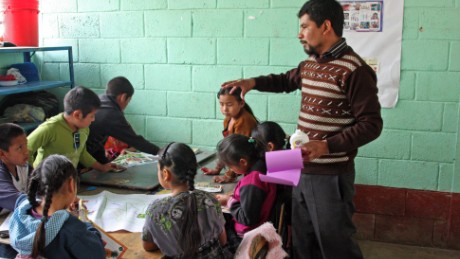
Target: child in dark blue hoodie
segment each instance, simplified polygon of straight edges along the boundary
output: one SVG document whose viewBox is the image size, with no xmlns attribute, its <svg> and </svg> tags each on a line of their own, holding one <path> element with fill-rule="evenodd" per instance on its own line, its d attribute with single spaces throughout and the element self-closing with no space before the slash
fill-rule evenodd
<svg viewBox="0 0 460 259">
<path fill-rule="evenodd" d="M 77 171 L 69 160 L 61 155 L 51 155 L 41 162 L 34 172 L 30 180 L 28 193 L 19 197 L 10 224 L 10 236 L 11 244 L 18 252 L 18 258 L 106 258 L 100 234 L 90 223 L 81 221 L 67 210 L 76 199 L 77 189 Z"/>
</svg>

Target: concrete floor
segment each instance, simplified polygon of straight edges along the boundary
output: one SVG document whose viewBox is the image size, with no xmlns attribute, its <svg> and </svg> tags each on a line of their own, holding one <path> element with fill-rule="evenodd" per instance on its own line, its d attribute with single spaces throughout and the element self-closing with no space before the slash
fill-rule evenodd
<svg viewBox="0 0 460 259">
<path fill-rule="evenodd" d="M 460 259 L 460 250 L 447 250 L 443 249 L 422 247 L 403 245 L 362 240 L 358 240 L 365 259 Z"/>
</svg>

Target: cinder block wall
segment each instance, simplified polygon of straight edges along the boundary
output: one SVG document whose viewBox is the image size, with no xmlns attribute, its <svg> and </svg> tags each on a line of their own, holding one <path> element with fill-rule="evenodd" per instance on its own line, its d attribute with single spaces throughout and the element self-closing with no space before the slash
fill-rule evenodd
<svg viewBox="0 0 460 259">
<path fill-rule="evenodd" d="M 76 82 L 101 92 L 106 82 L 113 76 L 124 75 L 132 81 L 136 89 L 135 97 L 126 112 L 131 123 L 137 131 L 159 145 L 172 141 L 181 141 L 196 146 L 213 147 L 221 137 L 222 119 L 215 94 L 222 82 L 232 79 L 282 72 L 294 67 L 306 57 L 297 39 L 298 25 L 297 12 L 304 1 L 293 0 L 99 0 L 48 0 L 40 1 L 41 33 L 41 44 L 45 46 L 70 45 L 74 47 Z M 399 102 L 396 108 L 383 110 L 385 126 L 381 138 L 360 150 L 357 161 L 357 184 L 452 192 L 460 192 L 460 166 L 454 162 L 460 160 L 459 149 L 460 39 L 460 0 L 405 0 L 402 58 L 402 75 Z M 260 120 L 273 120 L 279 122 L 287 132 L 294 132 L 300 99 L 299 94 L 263 94 L 255 92 L 249 95 L 248 100 Z M 42 71 L 46 79 L 65 77 L 67 72 L 66 65 L 55 61 L 64 57 L 45 56 Z"/>
</svg>

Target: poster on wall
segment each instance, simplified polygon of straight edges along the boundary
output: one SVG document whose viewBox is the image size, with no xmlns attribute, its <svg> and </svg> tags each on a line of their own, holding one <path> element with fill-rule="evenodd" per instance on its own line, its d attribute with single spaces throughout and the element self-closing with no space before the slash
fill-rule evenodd
<svg viewBox="0 0 460 259">
<path fill-rule="evenodd" d="M 402 33 L 403 19 L 404 0 L 385 0 L 369 1 L 363 0 L 351 1 L 339 0 L 344 10 L 344 36 L 349 44 L 377 73 L 379 93 L 379 97 L 382 107 L 389 108 L 395 107 L 398 99 L 400 80 L 401 56 Z"/>
</svg>

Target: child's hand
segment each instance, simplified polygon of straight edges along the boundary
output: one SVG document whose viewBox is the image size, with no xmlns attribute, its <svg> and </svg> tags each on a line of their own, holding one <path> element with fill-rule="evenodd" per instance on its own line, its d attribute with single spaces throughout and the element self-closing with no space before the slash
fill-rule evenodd
<svg viewBox="0 0 460 259">
<path fill-rule="evenodd" d="M 106 172 L 111 171 L 119 172 L 125 169 L 127 169 L 126 168 L 116 165 L 118 164 L 112 163 L 108 163 L 104 164 L 100 164 L 100 166 L 94 168 L 102 172 Z"/>
<path fill-rule="evenodd" d="M 202 167 L 201 169 L 204 174 L 207 175 L 219 175 L 221 170 L 221 169 L 216 168 L 212 169 L 206 167 Z"/>
<path fill-rule="evenodd" d="M 90 222 L 89 218 L 88 217 L 88 211 L 85 205 L 83 200 L 79 200 L 78 207 L 78 218 L 83 222 Z"/>
<path fill-rule="evenodd" d="M 216 197 L 216 199 L 220 202 L 221 206 L 226 206 L 228 201 L 230 197 L 230 195 L 222 194 L 217 194 Z"/>
<path fill-rule="evenodd" d="M 232 183 L 236 181 L 238 176 L 238 175 L 231 170 L 227 170 L 223 176 L 216 176 L 213 178 L 214 182 L 219 183 L 224 183 L 222 184 L 228 183 Z"/>
<path fill-rule="evenodd" d="M 68 210 L 71 214 L 77 217 L 78 217 L 78 214 L 79 204 L 78 204 L 80 199 L 77 196 L 74 201 L 69 205 Z"/>
<path fill-rule="evenodd" d="M 69 210 L 72 211 L 77 211 L 78 209 L 80 199 L 77 197 L 75 197 L 75 199 L 69 206 Z"/>
<path fill-rule="evenodd" d="M 231 95 L 237 88 L 239 88 L 241 89 L 241 96 L 240 96 L 244 101 L 244 98 L 245 94 L 255 87 L 256 83 L 254 79 L 250 78 L 251 79 L 243 79 L 224 82 L 221 87 L 224 88 L 232 88 L 232 90 L 230 92 Z"/>
<path fill-rule="evenodd" d="M 120 153 L 120 155 L 123 155 L 127 153 L 128 152 L 135 152 L 137 151 L 134 147 L 131 147 L 123 149 Z"/>
</svg>

